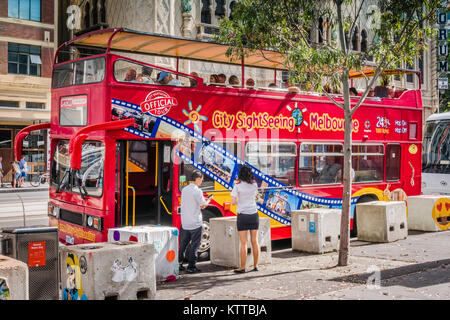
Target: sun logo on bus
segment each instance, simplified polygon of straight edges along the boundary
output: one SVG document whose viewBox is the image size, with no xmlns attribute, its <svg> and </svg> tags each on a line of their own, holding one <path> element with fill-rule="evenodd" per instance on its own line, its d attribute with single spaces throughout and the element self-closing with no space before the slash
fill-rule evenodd
<svg viewBox="0 0 450 320">
<path fill-rule="evenodd" d="M 199 114 L 203 106 L 199 105 L 194 111 L 191 100 L 188 104 L 189 108 L 189 112 L 183 108 L 182 113 L 188 117 L 188 121 L 187 119 L 184 123 L 184 125 L 194 124 L 194 128 L 197 132 L 201 132 L 201 129 L 199 125 L 201 121 L 207 121 L 208 119 L 207 117 Z"/>
</svg>

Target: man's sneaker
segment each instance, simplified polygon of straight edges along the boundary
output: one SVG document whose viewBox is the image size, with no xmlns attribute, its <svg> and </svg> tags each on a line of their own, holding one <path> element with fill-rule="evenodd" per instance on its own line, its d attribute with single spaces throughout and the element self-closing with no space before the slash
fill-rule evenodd
<svg viewBox="0 0 450 320">
<path fill-rule="evenodd" d="M 198 273 L 202 271 L 196 267 L 190 268 L 189 266 L 187 269 L 188 274 L 189 273 Z"/>
<path fill-rule="evenodd" d="M 186 268 L 181 264 L 179 264 L 179 270 L 182 271 L 186 270 Z"/>
</svg>

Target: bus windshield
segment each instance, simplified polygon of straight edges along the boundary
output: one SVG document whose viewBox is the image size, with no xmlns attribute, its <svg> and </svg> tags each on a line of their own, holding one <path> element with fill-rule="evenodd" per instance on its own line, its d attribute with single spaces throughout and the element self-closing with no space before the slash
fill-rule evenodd
<svg viewBox="0 0 450 320">
<path fill-rule="evenodd" d="M 103 143 L 96 141 L 87 142 L 83 143 L 81 169 L 74 174 L 68 176 L 69 168 L 69 140 L 63 140 L 58 142 L 53 158 L 51 179 L 52 187 L 57 189 L 60 188 L 67 191 L 76 193 L 80 192 L 79 186 L 83 188 L 87 195 L 95 197 L 101 197 L 103 188 L 104 152 L 104 147 Z"/>
<path fill-rule="evenodd" d="M 81 60 L 60 65 L 55 67 L 53 71 L 52 86 L 53 89 L 77 85 L 96 83 L 103 81 L 105 74 L 105 57 L 99 57 L 97 58 Z"/>
<path fill-rule="evenodd" d="M 425 173 L 435 173 L 450 174 L 450 120 L 440 120 L 438 121 L 428 121 L 425 127 L 423 143 L 423 166 L 422 171 Z"/>
</svg>

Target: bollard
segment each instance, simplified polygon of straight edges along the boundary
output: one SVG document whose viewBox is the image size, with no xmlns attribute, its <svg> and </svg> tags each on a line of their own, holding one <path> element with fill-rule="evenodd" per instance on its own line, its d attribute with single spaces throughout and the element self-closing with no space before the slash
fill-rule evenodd
<svg viewBox="0 0 450 320">
<path fill-rule="evenodd" d="M 420 196 L 410 196 L 407 198 L 408 206 L 408 226 L 409 230 L 432 231 L 444 231 L 450 229 L 450 196 L 436 195 L 422 195 Z"/>
<path fill-rule="evenodd" d="M 151 243 L 154 245 L 155 253 L 155 268 L 156 280 L 157 282 L 168 281 L 175 281 L 179 275 L 178 252 L 179 230 L 174 227 L 150 225 L 146 226 L 141 226 L 117 228 L 112 228 L 108 230 L 108 242 L 119 241 L 129 241 L 141 243 Z"/>
<path fill-rule="evenodd" d="M 156 289 L 154 255 L 154 248 L 152 244 L 129 242 L 115 242 L 111 243 L 100 243 L 86 244 L 63 247 L 60 250 L 62 300 L 146 300 L 155 299 Z"/>
<path fill-rule="evenodd" d="M 236 224 L 237 220 L 236 216 L 232 217 L 210 218 L 210 239 L 211 243 L 210 252 L 210 260 L 212 264 L 221 266 L 234 267 L 239 267 L 241 262 L 240 257 L 240 242 Z M 259 261 L 259 265 L 268 264 L 272 263 L 271 250 L 271 239 L 270 218 L 260 217 L 259 221 L 258 240 L 260 248 Z M 252 247 L 250 239 L 250 234 L 248 231 L 248 248 L 247 253 L 246 266 L 253 266 L 253 260 Z"/>
<path fill-rule="evenodd" d="M 29 300 L 29 273 L 28 266 L 23 262 L 6 256 L 0 255 L 0 300 Z"/>
<path fill-rule="evenodd" d="M 358 240 L 373 242 L 391 242 L 407 238 L 408 232 L 406 213 L 406 205 L 404 201 L 373 201 L 371 202 L 356 204 L 357 223 L 358 229 Z"/>
<path fill-rule="evenodd" d="M 337 251 L 339 247 L 340 229 L 340 217 L 341 209 L 316 208 L 303 210 L 292 211 L 291 216 L 292 250 L 314 253 L 323 253 Z"/>
</svg>

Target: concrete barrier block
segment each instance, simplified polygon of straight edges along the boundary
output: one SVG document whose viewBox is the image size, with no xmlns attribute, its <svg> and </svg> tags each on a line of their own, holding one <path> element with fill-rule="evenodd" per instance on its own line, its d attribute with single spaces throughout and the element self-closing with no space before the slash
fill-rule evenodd
<svg viewBox="0 0 450 320">
<path fill-rule="evenodd" d="M 314 253 L 323 253 L 337 251 L 339 247 L 340 231 L 340 217 L 341 209 L 314 208 L 304 210 L 292 211 L 291 216 L 292 250 Z"/>
<path fill-rule="evenodd" d="M 154 244 L 129 242 L 114 242 L 110 243 L 98 243 L 61 247 L 60 252 L 62 295 L 62 300 L 146 300 L 155 299 L 156 289 L 154 250 Z"/>
<path fill-rule="evenodd" d="M 229 217 L 214 218 L 210 219 L 210 239 L 211 243 L 210 252 L 210 260 L 212 264 L 230 267 L 239 267 L 241 262 L 240 255 L 240 243 L 237 228 L 237 216 Z M 270 218 L 260 217 L 259 220 L 258 241 L 260 246 L 259 265 L 269 264 L 272 262 L 271 251 L 271 239 Z M 247 267 L 253 266 L 253 251 L 250 239 L 250 232 L 248 232 L 248 246 L 246 264 Z"/>
<path fill-rule="evenodd" d="M 6 256 L 0 255 L 0 300 L 29 300 L 29 270 L 27 265 L 23 262 Z"/>
<path fill-rule="evenodd" d="M 420 196 L 410 196 L 407 198 L 408 210 L 408 226 L 409 230 L 432 231 L 444 231 L 450 229 L 450 196 L 436 195 L 422 195 Z"/>
<path fill-rule="evenodd" d="M 179 230 L 174 227 L 150 225 L 145 226 L 141 226 L 117 228 L 112 228 L 108 230 L 108 242 L 121 241 L 132 241 L 140 243 L 153 243 L 155 250 L 155 266 L 156 280 L 157 282 L 166 281 L 175 281 L 179 275 L 178 252 Z"/>
<path fill-rule="evenodd" d="M 404 201 L 374 201 L 370 202 L 357 204 L 356 207 L 358 234 L 358 240 L 373 242 L 391 242 L 407 238 L 408 232 L 406 213 L 406 205 Z"/>
</svg>

